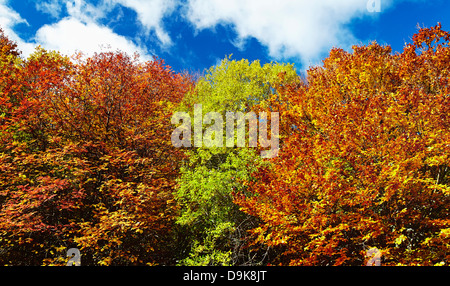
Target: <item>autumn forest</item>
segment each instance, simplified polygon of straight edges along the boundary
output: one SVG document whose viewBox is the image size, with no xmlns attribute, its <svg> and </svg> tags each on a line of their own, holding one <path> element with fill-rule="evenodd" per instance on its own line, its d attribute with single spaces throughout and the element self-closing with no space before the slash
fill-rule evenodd
<svg viewBox="0 0 450 286">
<path fill-rule="evenodd" d="M 100 52 L 90 57 L 79 53 L 70 57 L 38 47 L 26 60 L 12 40 L 0 32 L 0 265 L 66 265 L 68 248 L 78 248 L 82 256 L 82 265 L 160 265 L 209 266 L 328 265 L 360 266 L 368 264 L 368 249 L 378 249 L 382 265 L 450 265 L 450 33 L 438 26 L 419 29 L 401 53 L 393 53 L 391 48 L 375 43 L 356 46 L 350 51 L 333 48 L 320 66 L 311 67 L 301 75 L 292 64 L 252 62 L 225 57 L 221 62 L 200 74 L 174 72 L 161 58 L 145 62 L 138 57 L 121 52 Z M 181 111 L 191 114 L 195 104 L 202 104 L 203 112 L 279 112 L 279 156 L 261 159 L 260 152 L 265 147 L 173 147 L 171 135 L 176 126 L 171 122 L 172 114 Z"/>
</svg>

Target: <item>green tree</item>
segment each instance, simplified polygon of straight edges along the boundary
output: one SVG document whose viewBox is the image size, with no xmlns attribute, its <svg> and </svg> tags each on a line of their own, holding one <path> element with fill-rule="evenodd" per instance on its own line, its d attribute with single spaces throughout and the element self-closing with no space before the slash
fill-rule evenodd
<svg viewBox="0 0 450 286">
<path fill-rule="evenodd" d="M 222 147 L 197 147 L 185 150 L 188 158 L 181 170 L 181 176 L 176 196 L 181 208 L 181 214 L 178 220 L 179 224 L 189 235 L 185 257 L 180 263 L 186 265 L 232 265 L 255 264 L 261 261 L 261 256 L 252 256 L 246 244 L 247 230 L 257 225 L 257 221 L 252 217 L 243 213 L 233 202 L 233 192 L 245 192 L 245 186 L 240 182 L 250 180 L 250 175 L 262 161 L 255 148 L 248 148 L 226 147 L 225 141 Z M 282 82 L 292 82 L 297 81 L 298 77 L 292 65 L 272 63 L 263 65 L 258 61 L 250 63 L 246 60 L 236 61 L 226 57 L 220 64 L 209 69 L 204 76 L 200 78 L 194 90 L 185 96 L 181 110 L 189 113 L 193 119 L 194 104 L 201 104 L 203 116 L 209 112 L 218 112 L 224 120 L 225 125 L 226 112 L 250 112 L 253 106 L 263 103 L 267 99 L 273 96 L 276 87 Z"/>
</svg>

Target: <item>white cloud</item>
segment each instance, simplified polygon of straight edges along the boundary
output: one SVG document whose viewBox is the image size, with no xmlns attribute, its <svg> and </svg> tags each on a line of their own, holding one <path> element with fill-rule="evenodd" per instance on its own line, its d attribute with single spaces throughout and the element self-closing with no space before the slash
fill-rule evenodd
<svg viewBox="0 0 450 286">
<path fill-rule="evenodd" d="M 299 58 L 304 65 L 317 64 L 319 60 L 332 46 L 340 46 L 347 49 L 351 44 L 356 42 L 351 30 L 344 25 L 354 18 L 368 15 L 366 0 L 280 0 L 276 1 L 268 0 L 188 0 L 187 7 L 187 17 L 198 30 L 214 28 L 218 24 L 232 25 L 239 36 L 234 41 L 240 45 L 247 37 L 254 37 L 262 44 L 268 47 L 271 56 L 279 59 L 293 57 Z"/>
<path fill-rule="evenodd" d="M 162 21 L 165 16 L 171 13 L 175 10 L 177 6 L 177 2 L 174 0 L 107 0 L 112 4 L 119 4 L 125 7 L 129 8 L 133 10 L 137 13 L 138 19 L 140 23 L 144 28 L 147 34 L 153 30 L 161 43 L 165 46 L 170 46 L 172 43 L 171 39 L 167 32 L 163 29 Z"/>
<path fill-rule="evenodd" d="M 63 6 L 61 1 L 59 0 L 50 0 L 49 2 L 43 1 L 37 1 L 35 5 L 37 10 L 44 13 L 51 15 L 52 17 L 58 19 L 62 11 Z"/>
<path fill-rule="evenodd" d="M 69 1 L 65 1 L 67 11 L 69 15 L 84 22 L 96 22 L 101 19 L 105 17 L 112 7 L 110 7 L 103 2 L 96 6 L 93 5 L 84 0 L 73 0 Z"/>
<path fill-rule="evenodd" d="M 150 59 L 150 57 L 143 48 L 139 47 L 130 40 L 113 32 L 110 28 L 91 22 L 84 23 L 80 20 L 73 17 L 67 17 L 56 23 L 51 25 L 46 25 L 40 28 L 36 34 L 36 42 L 40 44 L 46 49 L 57 50 L 66 55 L 72 55 L 78 51 L 80 51 L 88 55 L 92 55 L 93 53 L 103 51 L 109 48 L 113 50 L 119 49 L 131 55 L 137 51 L 145 61 Z"/>
<path fill-rule="evenodd" d="M 6 5 L 8 1 L 4 0 L 0 0 L 0 24 L 2 27 L 6 27 L 10 28 L 15 25 L 21 23 L 27 23 L 17 12 L 11 9 Z"/>
<path fill-rule="evenodd" d="M 139 53 L 145 53 L 143 48 L 140 48 L 129 40 L 120 35 L 114 34 L 112 30 L 107 27 L 100 24 L 101 20 L 111 16 L 110 12 L 118 5 L 134 10 L 137 15 L 137 19 L 146 35 L 153 31 L 160 42 L 165 48 L 172 44 L 170 37 L 163 27 L 162 22 L 163 17 L 172 12 L 177 5 L 176 0 L 103 0 L 94 5 L 85 0 L 72 0 L 68 1 L 58 0 L 49 0 L 37 3 L 36 7 L 42 11 L 53 16 L 61 15 L 61 10 L 65 7 L 69 17 L 62 20 L 55 24 L 42 27 L 38 32 L 35 39 L 45 47 L 57 48 L 67 52 L 76 49 L 92 53 L 95 48 L 98 51 L 100 45 L 110 44 L 113 48 L 117 48 L 128 51 L 137 49 Z"/>
<path fill-rule="evenodd" d="M 131 55 L 136 52 L 140 54 L 142 60 L 151 60 L 152 56 L 148 53 L 146 49 L 137 45 L 131 40 L 125 37 L 115 33 L 109 28 L 98 23 L 98 20 L 104 17 L 110 9 L 105 7 L 105 2 L 98 6 L 94 6 L 82 0 L 73 0 L 69 1 L 53 0 L 36 4 L 36 8 L 57 18 L 61 13 L 61 9 L 65 7 L 69 16 L 60 20 L 56 23 L 45 25 L 39 28 L 32 42 L 27 42 L 22 39 L 14 32 L 13 27 L 21 23 L 28 24 L 18 13 L 7 6 L 7 0 L 0 0 L 0 26 L 4 29 L 7 36 L 12 40 L 16 41 L 19 49 L 23 52 L 23 56 L 27 57 L 35 51 L 35 46 L 40 45 L 47 50 L 56 50 L 62 53 L 70 56 L 80 51 L 89 56 L 96 52 L 100 52 L 110 50 L 121 50 Z"/>
<path fill-rule="evenodd" d="M 24 24 L 28 25 L 27 21 L 20 16 L 17 12 L 11 9 L 7 5 L 7 0 L 0 0 L 0 26 L 4 31 L 8 38 L 16 42 L 19 50 L 23 52 L 24 54 L 28 54 L 34 50 L 34 45 L 26 42 L 19 37 L 14 31 L 14 26 L 20 24 Z"/>
</svg>

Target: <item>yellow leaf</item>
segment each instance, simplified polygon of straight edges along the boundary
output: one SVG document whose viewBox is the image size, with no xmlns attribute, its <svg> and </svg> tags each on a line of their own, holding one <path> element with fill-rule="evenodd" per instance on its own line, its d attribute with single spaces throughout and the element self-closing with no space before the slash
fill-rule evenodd
<svg viewBox="0 0 450 286">
<path fill-rule="evenodd" d="M 402 234 L 403 235 L 401 235 L 397 238 L 396 238 L 394 242 L 397 245 L 395 246 L 400 246 L 407 238 L 406 236 Z"/>
</svg>

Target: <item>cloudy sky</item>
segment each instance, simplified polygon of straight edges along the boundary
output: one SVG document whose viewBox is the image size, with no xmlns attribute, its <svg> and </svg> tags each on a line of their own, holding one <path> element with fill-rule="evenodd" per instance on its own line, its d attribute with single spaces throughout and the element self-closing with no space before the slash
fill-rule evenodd
<svg viewBox="0 0 450 286">
<path fill-rule="evenodd" d="M 0 0 L 0 25 L 8 36 L 17 42 L 25 57 L 32 53 L 37 45 L 69 55 L 79 51 L 90 54 L 111 49 L 119 49 L 131 54 L 137 51 L 145 61 L 157 57 L 162 58 L 177 71 L 201 71 L 217 63 L 226 56 L 232 54 L 234 59 L 246 58 L 250 60 L 289 62 L 294 63 L 298 69 L 303 70 L 322 61 L 333 46 L 350 50 L 353 44 L 366 44 L 374 40 L 382 44 L 390 44 L 395 51 L 401 51 L 406 41 L 410 42 L 418 26 L 429 27 L 441 22 L 445 30 L 450 30 L 450 1 L 443 0 L 247 0 Z"/>
</svg>

